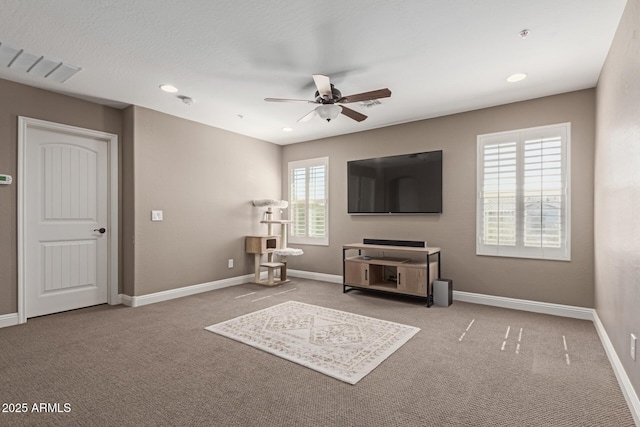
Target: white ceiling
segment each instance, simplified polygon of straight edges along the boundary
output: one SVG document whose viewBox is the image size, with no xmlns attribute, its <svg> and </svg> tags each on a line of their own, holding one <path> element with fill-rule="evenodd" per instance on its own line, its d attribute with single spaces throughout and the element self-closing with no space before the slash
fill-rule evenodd
<svg viewBox="0 0 640 427">
<path fill-rule="evenodd" d="M 582 89 L 595 86 L 627 0 L 313 0 L 56 0 L 0 0 L 0 42 L 83 68 L 65 83 L 55 83 L 1 66 L 2 78 L 119 107 L 134 104 L 278 144 L 289 144 Z M 344 95 L 389 87 L 393 95 L 371 109 L 354 103 L 348 106 L 370 116 L 360 124 L 342 115 L 328 124 L 319 118 L 303 123 L 295 122 L 315 107 L 307 103 L 265 103 L 265 97 L 312 99 L 315 91 L 311 74 L 327 74 Z M 527 80 L 507 84 L 506 77 L 519 71 L 528 74 Z M 157 86 L 167 83 L 179 88 L 178 94 L 163 93 Z M 194 98 L 193 106 L 181 102 L 177 94 Z M 525 40 L 518 35 L 523 28 L 531 31 Z M 282 127 L 293 127 L 293 132 L 283 132 Z"/>
</svg>

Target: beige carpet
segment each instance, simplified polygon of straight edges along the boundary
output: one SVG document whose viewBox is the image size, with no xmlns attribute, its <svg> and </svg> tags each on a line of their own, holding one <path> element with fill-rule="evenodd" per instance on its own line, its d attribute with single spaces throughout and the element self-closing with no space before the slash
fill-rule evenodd
<svg viewBox="0 0 640 427">
<path fill-rule="evenodd" d="M 348 383 L 355 384 L 375 368 L 419 331 L 419 328 L 294 301 L 290 301 L 210 326 L 205 329 L 257 348 Z"/>
<path fill-rule="evenodd" d="M 283 286 L 270 288 L 254 284 L 246 284 L 136 308 L 100 306 L 32 319 L 25 324 L 0 329 L 0 402 L 70 404 L 68 413 L 0 413 L 0 426 L 204 426 L 249 427 L 352 426 L 356 427 L 473 426 L 577 426 L 634 427 L 634 422 L 592 322 L 458 302 L 448 307 L 424 307 L 424 301 L 353 291 L 343 295 L 342 286 L 324 282 L 295 279 Z M 354 386 L 203 329 L 208 326 L 292 300 L 418 327 L 419 333 Z"/>
</svg>

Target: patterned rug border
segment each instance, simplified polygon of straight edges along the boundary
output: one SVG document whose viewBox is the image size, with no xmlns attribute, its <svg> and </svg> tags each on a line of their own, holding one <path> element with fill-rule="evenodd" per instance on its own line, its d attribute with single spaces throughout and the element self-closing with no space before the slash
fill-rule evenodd
<svg viewBox="0 0 640 427">
<path fill-rule="evenodd" d="M 353 385 L 366 376 L 413 337 L 421 329 L 416 327 L 339 310 L 295 301 L 288 301 L 276 305 L 245 314 L 204 328 L 206 330 L 261 350 L 273 355 L 309 368 L 331 377 Z M 293 306 L 300 306 L 312 311 L 333 313 L 339 316 L 346 316 L 354 320 L 358 320 L 362 322 L 377 323 L 381 326 L 393 327 L 402 330 L 402 335 L 395 337 L 394 342 L 382 345 L 377 343 L 379 347 L 368 349 L 367 351 L 376 353 L 375 359 L 362 363 L 358 372 L 342 373 L 338 370 L 326 368 L 318 364 L 275 350 L 271 340 L 268 346 L 260 342 L 253 336 L 248 335 L 241 337 L 225 329 L 231 325 L 241 322 L 245 319 L 259 317 L 262 313 L 276 312 L 293 308 Z M 358 350 L 359 354 L 364 352 Z"/>
</svg>

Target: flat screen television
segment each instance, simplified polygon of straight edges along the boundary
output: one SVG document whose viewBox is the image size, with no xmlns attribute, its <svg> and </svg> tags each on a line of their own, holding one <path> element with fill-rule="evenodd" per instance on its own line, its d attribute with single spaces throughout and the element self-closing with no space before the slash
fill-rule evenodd
<svg viewBox="0 0 640 427">
<path fill-rule="evenodd" d="M 347 162 L 348 176 L 348 214 L 431 214 L 442 213 L 442 150 L 351 161 Z"/>
</svg>

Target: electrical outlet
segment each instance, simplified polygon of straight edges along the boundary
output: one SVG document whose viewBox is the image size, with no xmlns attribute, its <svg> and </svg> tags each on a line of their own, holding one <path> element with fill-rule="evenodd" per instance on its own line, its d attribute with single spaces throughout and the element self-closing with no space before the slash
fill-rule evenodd
<svg viewBox="0 0 640 427">
<path fill-rule="evenodd" d="M 635 334 L 630 334 L 630 352 L 632 360 L 636 361 L 636 359 L 637 338 Z"/>
<path fill-rule="evenodd" d="M 234 260 L 232 259 L 228 259 L 228 267 L 229 269 L 233 268 L 234 264 Z"/>
<path fill-rule="evenodd" d="M 154 221 L 163 221 L 163 211 L 161 210 L 152 210 L 151 213 L 151 220 Z"/>
</svg>

